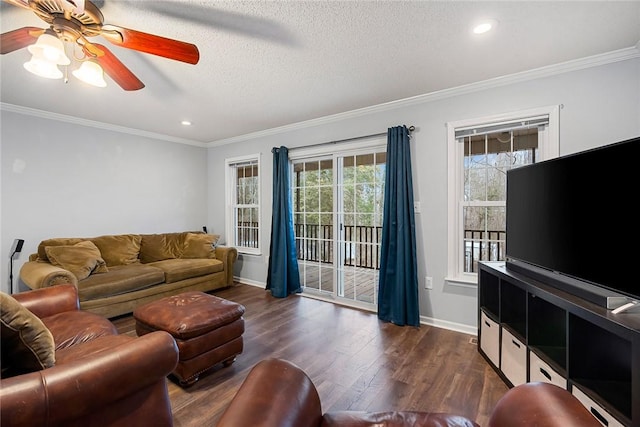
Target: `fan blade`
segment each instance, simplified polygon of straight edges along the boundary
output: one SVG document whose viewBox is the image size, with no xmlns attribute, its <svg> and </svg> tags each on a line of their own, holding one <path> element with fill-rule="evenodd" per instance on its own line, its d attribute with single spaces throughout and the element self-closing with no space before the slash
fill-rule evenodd
<svg viewBox="0 0 640 427">
<path fill-rule="evenodd" d="M 45 30 L 37 27 L 24 27 L 22 28 L 7 32 L 0 35 L 0 54 L 4 54 L 9 53 L 35 43 L 40 35 L 45 32 Z"/>
<path fill-rule="evenodd" d="M 93 57 L 98 62 L 105 72 L 108 75 L 119 85 L 125 90 L 130 91 L 138 90 L 144 88 L 145 86 L 116 56 L 103 45 L 86 42 L 83 47 L 89 57 Z"/>
<path fill-rule="evenodd" d="M 198 63 L 199 59 L 199 49 L 193 44 L 184 42 L 146 33 L 117 26 L 109 25 L 103 25 L 101 35 L 114 44 L 122 47 L 192 64 Z"/>
<path fill-rule="evenodd" d="M 4 2 L 17 6 L 22 8 L 31 10 L 31 9 L 28 3 L 28 0 L 4 0 Z"/>
</svg>

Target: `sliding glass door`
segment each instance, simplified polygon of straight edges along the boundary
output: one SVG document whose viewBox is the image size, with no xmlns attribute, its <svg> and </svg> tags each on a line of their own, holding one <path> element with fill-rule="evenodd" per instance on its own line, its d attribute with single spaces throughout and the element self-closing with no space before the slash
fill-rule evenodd
<svg viewBox="0 0 640 427">
<path fill-rule="evenodd" d="M 301 279 L 305 292 L 335 299 L 366 308 L 375 309 L 377 305 L 377 288 L 379 268 L 386 154 L 383 148 L 377 150 L 368 149 L 347 153 L 338 153 L 293 161 L 293 195 L 295 232 Z"/>
</svg>

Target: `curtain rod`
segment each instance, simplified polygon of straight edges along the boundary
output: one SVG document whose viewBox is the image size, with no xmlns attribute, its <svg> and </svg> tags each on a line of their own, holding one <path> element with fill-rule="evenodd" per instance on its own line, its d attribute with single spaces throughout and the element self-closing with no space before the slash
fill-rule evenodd
<svg viewBox="0 0 640 427">
<path fill-rule="evenodd" d="M 379 133 L 361 136 L 343 139 L 341 140 L 330 141 L 319 143 L 307 145 L 299 147 L 295 147 L 294 149 L 301 148 L 315 147 L 320 146 L 340 143 L 353 141 L 363 139 L 369 138 L 377 136 L 387 135 L 388 132 Z M 415 130 L 415 126 L 411 125 L 406 128 L 410 131 L 408 132 L 412 132 Z"/>
</svg>

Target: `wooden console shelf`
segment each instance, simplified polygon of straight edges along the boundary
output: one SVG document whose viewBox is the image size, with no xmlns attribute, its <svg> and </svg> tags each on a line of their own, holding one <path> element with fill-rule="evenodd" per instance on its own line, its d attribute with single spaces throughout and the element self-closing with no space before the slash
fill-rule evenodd
<svg viewBox="0 0 640 427">
<path fill-rule="evenodd" d="M 508 385 L 513 386 L 523 382 L 544 381 L 553 383 L 569 390 L 606 426 L 640 427 L 640 312 L 613 314 L 609 310 L 524 275 L 507 269 L 504 262 L 481 262 L 478 276 L 478 350 Z"/>
</svg>

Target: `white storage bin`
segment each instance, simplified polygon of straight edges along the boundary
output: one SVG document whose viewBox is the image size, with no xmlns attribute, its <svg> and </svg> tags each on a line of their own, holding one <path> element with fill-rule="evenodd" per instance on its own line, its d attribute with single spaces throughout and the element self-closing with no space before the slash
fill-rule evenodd
<svg viewBox="0 0 640 427">
<path fill-rule="evenodd" d="M 625 426 L 621 423 L 610 414 L 597 404 L 576 386 L 574 384 L 572 388 L 572 393 L 594 416 L 603 426 L 612 427 L 623 427 Z"/>
<path fill-rule="evenodd" d="M 527 379 L 526 372 L 527 365 L 526 360 L 527 354 L 527 350 L 526 346 L 506 329 L 502 328 L 501 364 L 500 368 L 503 373 L 514 386 L 525 383 Z"/>
<path fill-rule="evenodd" d="M 481 324 L 480 328 L 481 332 L 480 341 L 480 347 L 482 350 L 496 367 L 499 367 L 499 325 L 488 317 L 484 312 L 481 312 Z"/>
<path fill-rule="evenodd" d="M 532 351 L 530 351 L 529 372 L 529 382 L 545 382 L 553 384 L 567 390 L 567 380 L 553 369 L 536 354 Z"/>
</svg>

